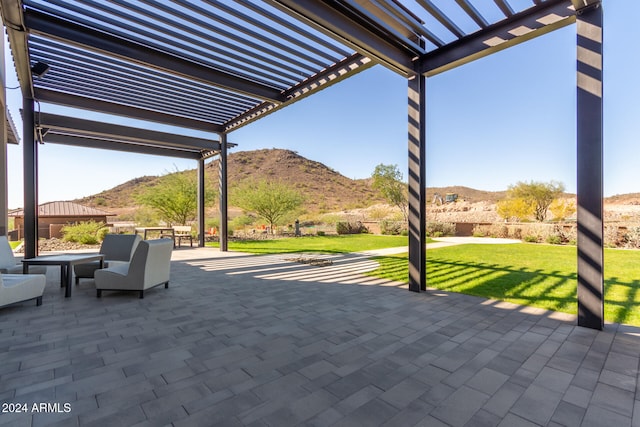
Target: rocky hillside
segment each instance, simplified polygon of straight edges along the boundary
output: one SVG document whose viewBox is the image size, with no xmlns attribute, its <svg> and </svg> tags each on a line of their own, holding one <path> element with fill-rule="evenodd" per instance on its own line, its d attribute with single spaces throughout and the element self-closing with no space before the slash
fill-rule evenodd
<svg viewBox="0 0 640 427">
<path fill-rule="evenodd" d="M 372 190 L 370 180 L 352 180 L 331 169 L 319 162 L 307 159 L 293 151 L 280 149 L 264 149 L 251 151 L 242 151 L 230 153 L 228 160 L 228 174 L 230 187 L 246 180 L 279 180 L 301 191 L 306 197 L 306 211 L 311 214 L 318 213 L 348 211 L 365 208 L 385 202 Z M 495 211 L 495 203 L 506 197 L 506 191 L 491 192 L 460 186 L 427 188 L 426 199 L 429 217 L 437 221 L 446 221 L 491 222 L 500 220 Z M 159 185 L 164 177 L 143 176 L 129 181 L 111 189 L 75 202 L 104 209 L 120 215 L 131 213 L 137 209 L 136 195 L 149 186 Z M 640 193 L 611 196 L 605 199 L 605 216 L 608 221 L 625 222 L 640 221 Z M 205 175 L 212 187 L 218 187 L 218 162 L 215 160 L 207 164 Z M 449 192 L 459 195 L 456 203 L 440 204 L 436 193 L 444 199 Z M 195 173 L 194 169 L 178 173 Z M 575 198 L 573 194 L 565 194 L 566 198 Z"/>
<path fill-rule="evenodd" d="M 299 190 L 305 197 L 307 212 L 328 212 L 346 209 L 361 208 L 383 201 L 372 188 L 370 180 L 353 180 L 344 176 L 321 163 L 307 159 L 292 151 L 280 149 L 264 149 L 230 153 L 228 159 L 228 179 L 230 187 L 248 180 L 278 180 Z M 136 195 L 145 188 L 156 185 L 162 182 L 163 177 L 150 177 L 146 176 L 131 180 L 111 189 L 76 201 L 82 204 L 99 207 L 116 212 L 120 212 L 136 205 Z M 206 164 L 205 176 L 211 186 L 216 189 L 218 185 L 218 159 Z M 195 173 L 193 170 L 179 173 Z"/>
</svg>

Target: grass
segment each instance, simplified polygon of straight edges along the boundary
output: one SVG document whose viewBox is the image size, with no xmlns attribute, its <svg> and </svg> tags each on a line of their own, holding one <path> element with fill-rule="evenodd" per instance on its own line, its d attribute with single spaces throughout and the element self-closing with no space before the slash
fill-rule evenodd
<svg viewBox="0 0 640 427">
<path fill-rule="evenodd" d="M 405 236 L 385 236 L 366 234 L 360 234 L 356 235 L 320 236 L 311 236 L 284 238 L 267 240 L 229 241 L 228 246 L 230 250 L 251 253 L 293 253 L 306 252 L 329 253 L 343 253 L 358 252 L 383 248 L 408 246 L 408 238 Z M 210 245 L 218 248 L 218 243 L 215 243 Z"/>
<path fill-rule="evenodd" d="M 487 245 L 476 244 L 453 246 L 427 250 L 427 286 L 443 290 L 479 296 L 573 314 L 577 314 L 577 278 L 576 274 L 577 258 L 576 247 L 542 245 L 521 243 L 523 244 Z M 605 321 L 640 325 L 640 275 L 638 271 L 640 251 L 605 249 Z M 375 258 L 382 266 L 370 274 L 399 281 L 407 281 L 408 262 L 407 253 L 401 255 Z"/>
</svg>

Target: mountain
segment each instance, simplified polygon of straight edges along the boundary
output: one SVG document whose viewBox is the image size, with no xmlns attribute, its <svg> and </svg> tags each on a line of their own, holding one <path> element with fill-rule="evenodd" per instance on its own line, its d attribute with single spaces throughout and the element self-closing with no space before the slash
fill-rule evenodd
<svg viewBox="0 0 640 427">
<path fill-rule="evenodd" d="M 233 152 L 228 155 L 228 180 L 230 188 L 247 180 L 279 180 L 300 191 L 306 198 L 306 210 L 310 213 L 334 212 L 362 208 L 385 202 L 371 187 L 371 179 L 354 180 L 344 176 L 321 163 L 306 158 L 293 151 L 281 149 L 263 149 L 259 150 Z M 130 212 L 136 210 L 136 195 L 148 187 L 160 184 L 164 176 L 144 176 L 133 179 L 106 191 L 74 201 L 89 206 L 105 209 L 118 214 Z M 506 197 L 506 191 L 484 191 L 463 186 L 451 186 L 447 187 L 428 187 L 426 193 L 426 204 L 433 207 L 436 193 L 443 197 L 449 193 L 457 193 L 459 202 L 482 203 L 485 209 Z M 640 194 L 628 194 L 609 197 L 605 199 L 605 204 L 640 206 Z M 213 188 L 218 187 L 218 160 L 216 159 L 205 166 L 205 177 Z M 194 169 L 177 173 L 196 173 Z M 566 193 L 565 197 L 576 197 Z M 457 207 L 463 206 L 458 202 Z"/>
<path fill-rule="evenodd" d="M 228 183 L 230 188 L 247 180 L 278 180 L 300 191 L 305 197 L 305 207 L 310 212 L 322 213 L 346 209 L 363 208 L 383 201 L 371 187 L 371 179 L 354 180 L 346 177 L 319 162 L 307 159 L 293 151 L 280 149 L 262 149 L 260 150 L 232 152 L 228 157 Z M 137 205 L 135 198 L 144 188 L 161 184 L 163 177 L 144 176 L 126 182 L 116 187 L 91 196 L 76 200 L 76 202 L 118 212 Z M 205 178 L 214 189 L 218 187 L 218 160 L 216 159 L 205 166 Z M 193 169 L 177 173 L 194 173 Z"/>
</svg>

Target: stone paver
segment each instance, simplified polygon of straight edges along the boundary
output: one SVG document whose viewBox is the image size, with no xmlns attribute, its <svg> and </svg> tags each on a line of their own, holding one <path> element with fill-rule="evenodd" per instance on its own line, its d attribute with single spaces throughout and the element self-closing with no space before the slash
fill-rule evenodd
<svg viewBox="0 0 640 427">
<path fill-rule="evenodd" d="M 255 256 L 200 248 L 175 250 L 170 287 L 150 290 L 142 301 L 132 294 L 111 293 L 97 300 L 91 280 L 83 281 L 67 300 L 57 283 L 60 272 L 50 268 L 42 307 L 28 303 L 0 309 L 0 362 L 0 426 L 144 426 L 163 425 L 186 426 L 485 426 L 640 426 L 639 400 L 640 328 L 611 324 L 599 332 L 576 327 L 573 316 L 439 291 L 412 294 L 402 285 L 361 275 L 376 266 L 365 254 L 329 255 L 332 266 L 316 267 L 286 261 L 284 255 Z M 17 403 L 28 410 L 17 413 Z"/>
</svg>

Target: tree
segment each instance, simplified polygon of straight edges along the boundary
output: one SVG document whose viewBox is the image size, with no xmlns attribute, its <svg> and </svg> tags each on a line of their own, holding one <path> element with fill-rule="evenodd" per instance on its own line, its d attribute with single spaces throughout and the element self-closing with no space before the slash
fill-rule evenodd
<svg viewBox="0 0 640 427">
<path fill-rule="evenodd" d="M 272 232 L 275 231 L 275 226 L 289 214 L 295 211 L 301 206 L 304 201 L 303 196 L 296 190 L 281 182 L 277 182 L 262 180 L 257 182 L 253 181 L 248 181 L 233 188 L 230 195 L 232 204 L 248 211 L 254 212 L 259 216 L 269 223 Z"/>
<path fill-rule="evenodd" d="M 549 210 L 553 213 L 555 219 L 559 221 L 563 221 L 567 218 L 571 217 L 576 211 L 575 201 L 571 200 L 563 199 L 557 199 L 549 206 Z"/>
<path fill-rule="evenodd" d="M 497 202 L 496 211 L 505 221 L 521 221 L 531 216 L 534 212 L 534 208 L 533 204 L 521 198 L 508 198 Z"/>
<path fill-rule="evenodd" d="M 541 182 L 531 181 L 529 182 L 520 182 L 509 187 L 507 192 L 509 198 L 514 199 L 520 198 L 534 206 L 534 215 L 536 220 L 541 222 L 545 220 L 550 204 L 564 192 L 565 188 L 562 183 L 555 181 L 551 181 L 547 183 Z"/>
<path fill-rule="evenodd" d="M 408 221 L 408 185 L 402 181 L 403 175 L 399 170 L 397 165 L 388 165 L 380 164 L 376 166 L 372 175 L 373 181 L 372 187 L 378 191 L 387 201 L 390 204 L 399 208 L 402 213 L 405 222 Z"/>
<path fill-rule="evenodd" d="M 182 172 L 176 171 L 176 172 L 165 174 L 157 185 L 145 188 L 136 199 L 142 204 L 152 208 L 160 214 L 161 219 L 169 224 L 178 225 L 186 225 L 188 221 L 194 221 L 197 215 L 197 202 L 198 198 L 197 181 L 195 173 Z M 211 203 L 215 198 L 215 193 L 211 190 L 205 189 L 205 203 Z"/>
</svg>

